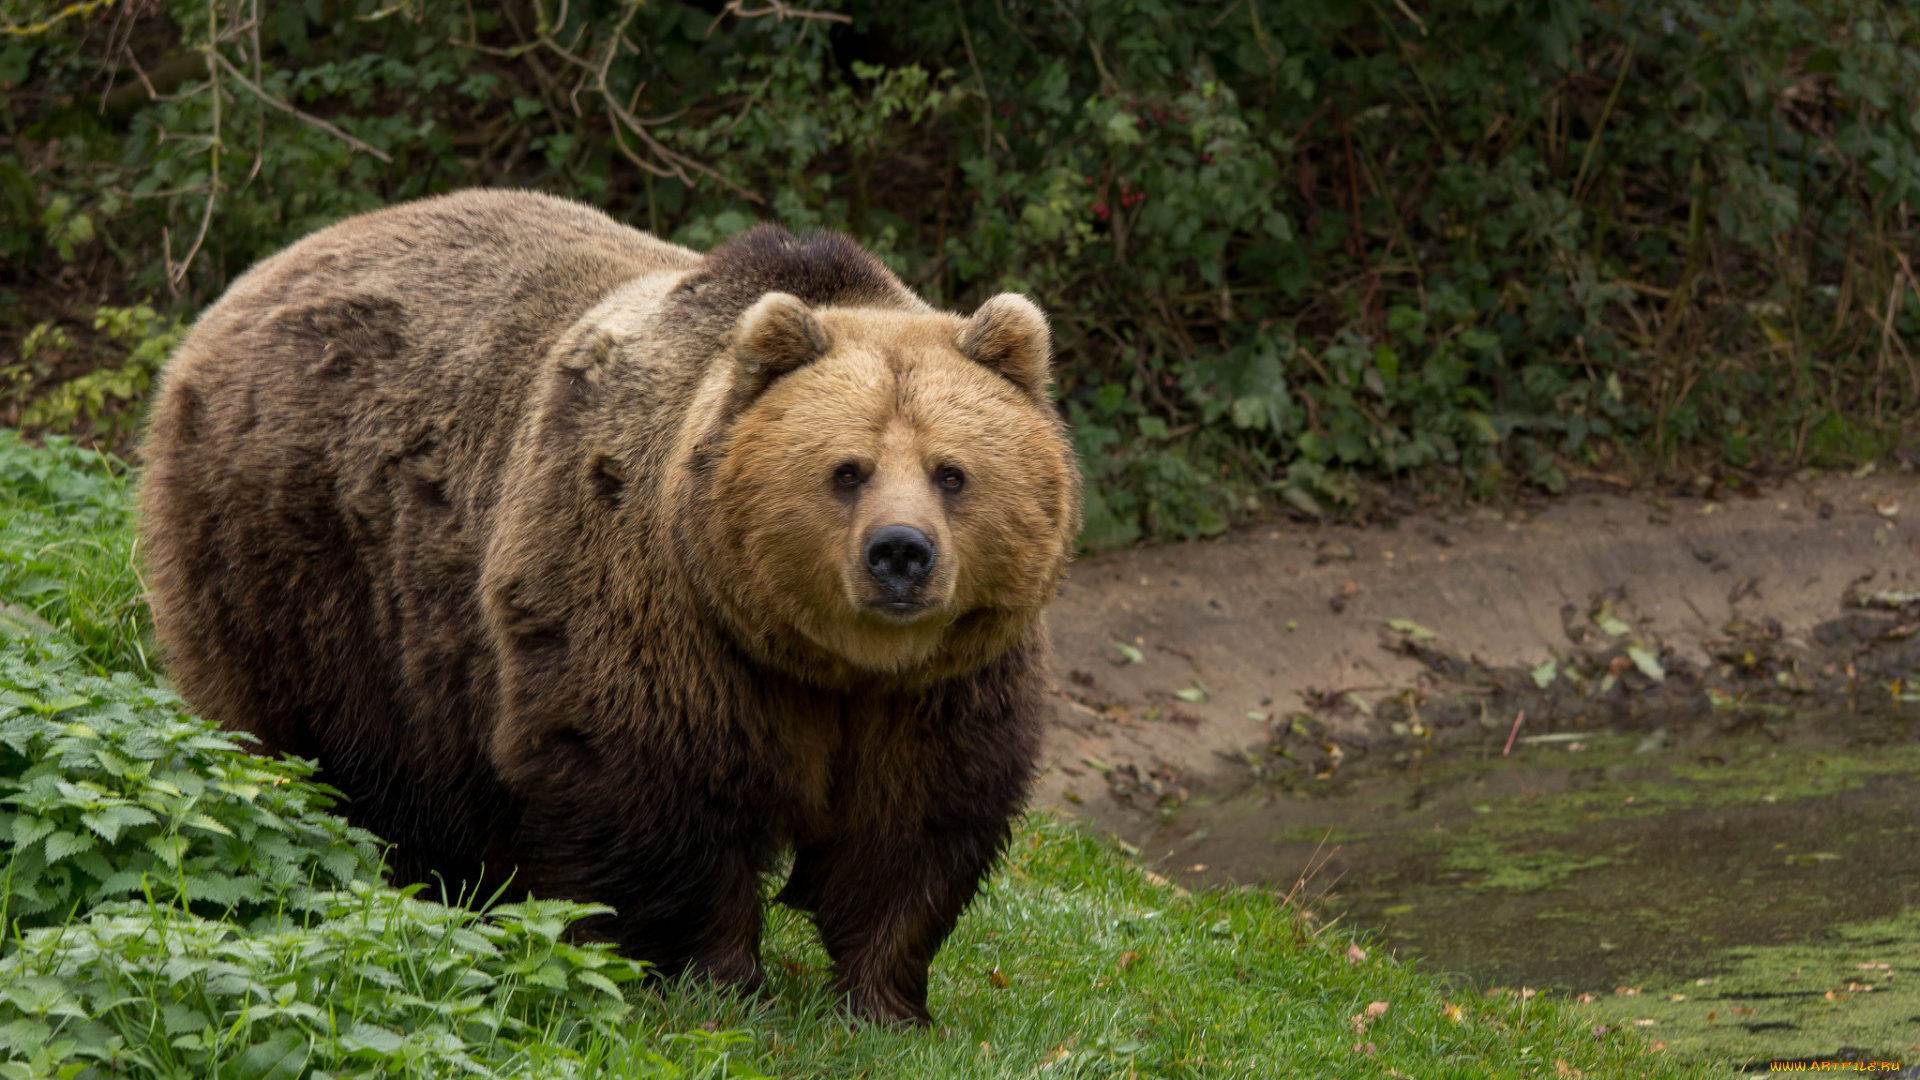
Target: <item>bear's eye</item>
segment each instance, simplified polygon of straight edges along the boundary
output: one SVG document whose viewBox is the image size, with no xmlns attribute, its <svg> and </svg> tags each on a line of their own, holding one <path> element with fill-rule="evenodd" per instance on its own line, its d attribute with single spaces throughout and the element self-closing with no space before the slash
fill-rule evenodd
<svg viewBox="0 0 1920 1080">
<path fill-rule="evenodd" d="M 965 474 L 959 469 L 951 466 L 938 469 L 935 475 L 936 482 L 941 489 L 948 492 L 957 492 L 965 485 Z"/>
<path fill-rule="evenodd" d="M 834 473 L 834 481 L 837 488 L 843 490 L 855 488 L 863 482 L 864 478 L 859 468 L 854 463 L 844 463 L 837 467 Z"/>
</svg>

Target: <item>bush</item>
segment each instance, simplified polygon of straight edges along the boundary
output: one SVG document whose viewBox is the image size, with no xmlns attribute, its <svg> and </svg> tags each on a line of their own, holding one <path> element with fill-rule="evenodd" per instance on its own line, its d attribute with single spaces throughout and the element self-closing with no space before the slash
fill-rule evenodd
<svg viewBox="0 0 1920 1080">
<path fill-rule="evenodd" d="M 1207 533 L 1254 505 L 1339 510 L 1362 475 L 1492 491 L 1509 478 L 1555 491 L 1590 468 L 1638 471 L 1688 455 L 1734 469 L 1850 457 L 1892 444 L 1920 392 L 1920 305 L 1912 264 L 1920 159 L 1920 15 L 1880 0 L 1786 2 L 1535 0 L 1165 5 L 1128 0 L 968 0 L 947 4 L 729 5 L 718 14 L 675 0 L 517 0 L 483 10 L 450 0 L 264 0 L 258 5 L 9 0 L 0 75 L 9 98 L 0 150 L 0 323 L 35 355 L 14 366 L 16 416 L 111 439 L 143 393 L 129 346 L 68 298 L 76 274 L 185 316 L 258 257 L 340 216 L 468 184 L 530 185 L 588 200 L 638 225 L 704 248 L 761 219 L 851 230 L 937 303 L 965 307 L 1002 288 L 1033 292 L 1056 318 L 1065 406 L 1080 424 L 1096 493 L 1088 540 Z M 1812 428 L 1834 414 L 1859 419 L 1868 437 L 1809 443 Z"/>
</svg>

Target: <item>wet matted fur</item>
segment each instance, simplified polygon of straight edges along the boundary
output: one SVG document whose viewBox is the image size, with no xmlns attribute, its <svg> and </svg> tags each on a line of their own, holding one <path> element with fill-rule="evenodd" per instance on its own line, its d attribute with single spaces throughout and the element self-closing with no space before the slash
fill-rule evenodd
<svg viewBox="0 0 1920 1080">
<path fill-rule="evenodd" d="M 158 629 L 176 685 L 209 718 L 259 735 L 268 750 L 317 758 L 353 820 L 392 841 L 396 879 L 496 884 L 614 906 L 587 928 L 670 973 L 691 968 L 734 983 L 758 982 L 762 876 L 790 846 L 796 862 L 780 899 L 812 914 L 855 1010 L 878 1019 L 926 1021 L 926 968 L 1006 841 L 1035 767 L 1045 654 L 1041 609 L 1054 592 L 1079 524 L 1079 476 L 1048 391 L 1046 322 L 1024 298 L 997 296 L 968 319 L 932 310 L 851 239 L 758 227 L 705 257 L 620 225 L 590 208 L 533 193 L 465 192 L 353 218 L 307 238 L 248 272 L 200 320 L 165 374 L 146 443 L 140 520 Z M 918 528 L 937 555 L 912 616 L 882 614 L 861 547 L 878 527 Z"/>
</svg>

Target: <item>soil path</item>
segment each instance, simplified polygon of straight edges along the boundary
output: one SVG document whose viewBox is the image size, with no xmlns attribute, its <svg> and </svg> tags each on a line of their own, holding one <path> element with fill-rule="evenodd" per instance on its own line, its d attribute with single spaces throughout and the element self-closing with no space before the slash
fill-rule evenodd
<svg viewBox="0 0 1920 1080">
<path fill-rule="evenodd" d="M 1195 790 L 1245 774 L 1241 750 L 1266 745 L 1271 719 L 1301 707 L 1303 695 L 1355 689 L 1372 699 L 1416 683 L 1420 661 L 1386 648 L 1389 620 L 1406 619 L 1438 633 L 1437 647 L 1499 667 L 1539 664 L 1567 645 L 1570 620 L 1586 621 L 1595 598 L 1615 590 L 1614 614 L 1695 664 L 1712 664 L 1703 646 L 1732 619 L 1779 619 L 1788 641 L 1841 614 L 1843 593 L 1864 580 L 1874 588 L 1920 587 L 1920 476 L 1806 474 L 1772 489 L 1715 499 L 1579 493 L 1541 510 L 1441 512 L 1365 529 L 1278 524 L 1244 528 L 1210 541 L 1138 548 L 1089 558 L 1075 565 L 1049 615 L 1053 644 L 1055 709 L 1035 803 L 1072 812 L 1100 786 L 1084 777 L 1089 767 L 1125 766 Z M 1374 723 L 1357 712 L 1334 725 Z"/>
</svg>

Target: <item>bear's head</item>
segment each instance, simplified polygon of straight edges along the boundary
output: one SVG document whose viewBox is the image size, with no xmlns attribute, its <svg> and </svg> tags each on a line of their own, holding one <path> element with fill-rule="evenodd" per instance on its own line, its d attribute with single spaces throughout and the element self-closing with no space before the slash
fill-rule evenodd
<svg viewBox="0 0 1920 1080">
<path fill-rule="evenodd" d="M 719 437 L 700 453 L 705 479 L 698 509 L 698 574 L 737 638 L 760 658 L 805 677 L 837 683 L 876 677 L 916 682 L 968 671 L 992 660 L 1021 637 L 1054 593 L 1080 526 L 1080 478 L 1057 410 L 1049 400 L 1051 338 L 1046 319 L 1034 304 L 1017 294 L 996 295 L 967 319 L 925 308 L 811 306 L 787 292 L 767 292 L 740 315 L 709 381 Z"/>
</svg>

